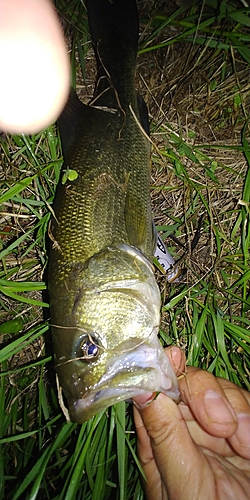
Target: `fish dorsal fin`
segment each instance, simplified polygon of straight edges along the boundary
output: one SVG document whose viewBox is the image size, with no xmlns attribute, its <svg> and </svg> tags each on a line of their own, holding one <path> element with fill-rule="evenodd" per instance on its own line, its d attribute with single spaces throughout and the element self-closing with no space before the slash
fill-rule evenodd
<svg viewBox="0 0 250 500">
<path fill-rule="evenodd" d="M 125 220 L 126 228 L 130 244 L 145 253 L 146 253 L 147 239 L 147 215 L 144 207 L 136 195 L 128 191 L 126 196 L 125 209 Z"/>
<path fill-rule="evenodd" d="M 80 101 L 77 96 L 73 90 L 71 90 L 68 101 L 63 111 L 58 120 L 59 129 L 61 138 L 63 154 L 65 157 L 76 136 L 77 130 L 82 122 L 84 117 L 86 114 L 87 106 Z"/>
<path fill-rule="evenodd" d="M 151 256 L 156 245 L 157 237 L 154 232 L 154 224 L 152 227 L 152 245 L 149 245 L 149 240 L 151 240 L 150 234 L 148 234 L 148 229 L 149 219 L 151 211 L 150 207 L 146 207 L 140 200 L 139 198 L 130 192 L 128 192 L 126 196 L 125 213 L 125 220 L 127 232 L 129 238 L 130 244 L 138 248 L 143 252 Z M 139 118 L 141 124 L 147 135 L 149 136 L 150 132 L 147 106 L 142 96 L 137 96 L 137 102 Z"/>
<path fill-rule="evenodd" d="M 143 97 L 140 95 L 138 95 L 137 98 L 137 103 L 138 107 L 139 115 L 140 122 L 147 135 L 150 136 L 150 131 L 149 120 L 148 109 Z"/>
</svg>

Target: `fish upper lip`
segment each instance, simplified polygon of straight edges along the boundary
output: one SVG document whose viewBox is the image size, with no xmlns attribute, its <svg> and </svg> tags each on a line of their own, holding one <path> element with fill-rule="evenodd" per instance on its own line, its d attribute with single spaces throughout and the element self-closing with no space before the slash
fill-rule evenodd
<svg viewBox="0 0 250 500">
<path fill-rule="evenodd" d="M 106 367 L 106 371 L 96 385 L 96 389 L 107 386 L 110 387 L 113 381 L 117 385 L 118 378 L 122 376 L 131 379 L 136 377 L 139 371 L 142 374 L 141 378 L 142 380 L 146 379 L 146 375 L 149 371 L 161 374 L 162 379 L 161 381 L 164 387 L 164 378 L 169 379 L 166 374 L 170 373 L 170 377 L 174 380 L 175 376 L 170 362 L 166 356 L 162 348 L 158 343 L 158 338 L 157 340 L 157 344 L 149 343 L 151 344 L 143 343 L 138 345 L 133 349 L 123 352 L 112 357 Z M 125 387 L 125 383 L 121 383 L 121 387 Z M 169 388 L 168 382 L 165 388 Z"/>
</svg>

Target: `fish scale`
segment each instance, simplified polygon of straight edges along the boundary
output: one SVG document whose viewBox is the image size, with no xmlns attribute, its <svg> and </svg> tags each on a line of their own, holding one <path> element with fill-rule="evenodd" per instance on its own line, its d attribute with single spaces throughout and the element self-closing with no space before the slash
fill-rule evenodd
<svg viewBox="0 0 250 500">
<path fill-rule="evenodd" d="M 85 261 L 94 254 L 114 242 L 125 242 L 133 244 L 133 236 L 143 234 L 144 238 L 136 245 L 149 256 L 153 256 L 152 231 L 152 219 L 151 215 L 149 186 L 150 168 L 149 147 L 146 140 L 132 116 L 123 124 L 123 115 L 117 123 L 117 117 L 112 114 L 91 108 L 90 122 L 98 123 L 101 130 L 95 129 L 93 138 L 91 129 L 80 128 L 80 137 L 76 136 L 74 143 L 66 157 L 65 164 L 78 173 L 78 178 L 72 182 L 68 181 L 65 186 L 59 186 L 61 192 L 57 195 L 55 207 L 56 217 L 61 222 L 58 226 L 53 222 L 53 234 L 61 249 L 64 259 Z M 133 147 L 133 131 L 137 136 L 136 143 Z M 98 155 L 93 154 L 97 148 L 102 153 Z M 102 185 L 105 174 L 107 182 Z M 90 144 L 88 148 L 83 147 L 86 143 Z M 131 205 L 135 199 L 135 207 Z M 121 130 L 121 138 L 118 137 Z M 139 224 L 143 227 L 142 231 Z"/>
<path fill-rule="evenodd" d="M 150 144 L 139 123 L 141 118 L 134 86 L 134 78 L 138 33 L 138 20 L 135 0 L 88 0 L 87 5 L 90 30 L 97 61 L 97 77 L 94 97 L 86 107 L 73 93 L 59 121 L 64 158 L 64 164 L 56 195 L 54 207 L 55 216 L 52 220 L 50 230 L 52 242 L 49 265 L 49 286 L 52 332 L 56 371 L 68 405 L 69 418 L 80 423 L 90 418 L 99 411 L 120 400 L 129 398 L 144 391 L 163 391 L 174 397 L 178 397 L 176 378 L 159 342 L 157 336 L 160 319 L 160 296 L 150 261 L 153 256 L 155 244 L 150 203 Z M 74 172 L 74 181 L 65 175 L 69 171 Z"/>
</svg>

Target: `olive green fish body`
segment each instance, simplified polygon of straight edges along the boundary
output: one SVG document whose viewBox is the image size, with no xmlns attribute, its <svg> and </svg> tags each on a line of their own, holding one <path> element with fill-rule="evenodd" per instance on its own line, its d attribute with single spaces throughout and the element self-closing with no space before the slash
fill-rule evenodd
<svg viewBox="0 0 250 500">
<path fill-rule="evenodd" d="M 98 411 L 119 400 L 128 398 L 146 390 L 165 390 L 176 396 L 178 392 L 174 375 L 170 369 L 171 383 L 164 373 L 168 368 L 157 338 L 160 315 L 160 296 L 149 261 L 153 255 L 154 249 L 150 203 L 150 152 L 149 143 L 140 124 L 140 115 L 134 87 L 134 77 L 138 32 L 138 22 L 136 6 L 134 0 L 89 0 L 87 4 L 91 35 L 97 60 L 97 77 L 95 95 L 88 106 L 84 105 L 73 95 L 59 121 L 65 162 L 57 191 L 54 208 L 55 214 L 50 229 L 52 244 L 49 267 L 49 285 L 51 308 L 51 318 L 56 368 L 60 384 L 68 401 L 70 418 L 79 422 L 85 421 Z"/>
<path fill-rule="evenodd" d="M 114 242 L 125 242 L 135 245 L 149 256 L 153 255 L 152 230 L 152 224 L 149 193 L 149 150 L 148 145 L 133 116 L 126 117 L 119 109 L 114 112 L 104 111 L 88 106 L 82 105 L 81 128 L 66 155 L 64 169 L 66 173 L 68 168 L 75 171 L 78 175 L 75 181 L 67 180 L 64 185 L 59 186 L 55 208 L 56 216 L 60 223 L 53 222 L 56 229 L 56 239 L 61 249 L 62 259 L 70 261 L 85 261 L 92 255 Z"/>
</svg>

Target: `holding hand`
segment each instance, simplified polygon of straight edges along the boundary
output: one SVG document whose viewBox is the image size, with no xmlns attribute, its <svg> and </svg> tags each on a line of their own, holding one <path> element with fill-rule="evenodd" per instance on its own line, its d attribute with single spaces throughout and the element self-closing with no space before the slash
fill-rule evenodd
<svg viewBox="0 0 250 500">
<path fill-rule="evenodd" d="M 179 384 L 181 395 L 181 403 L 177 405 L 162 393 L 151 403 L 147 405 L 144 395 L 134 398 L 135 407 L 134 414 L 138 440 L 138 455 L 147 480 L 145 484 L 146 498 L 156 500 L 250 500 L 250 393 L 223 378 L 216 378 L 208 372 L 192 367 L 187 367 L 185 376 L 180 379 Z M 185 363 L 184 355 L 176 347 L 166 351 L 178 375 L 184 371 Z"/>
</svg>

